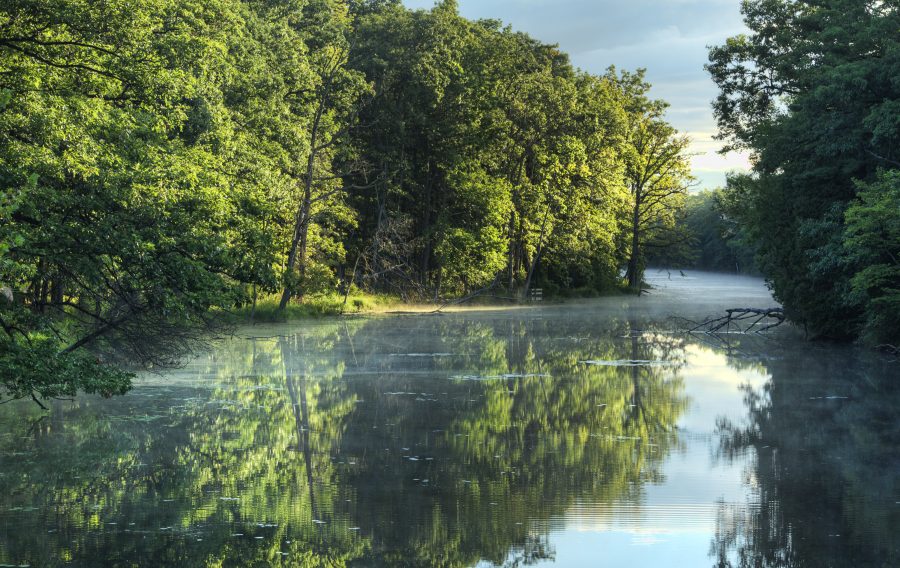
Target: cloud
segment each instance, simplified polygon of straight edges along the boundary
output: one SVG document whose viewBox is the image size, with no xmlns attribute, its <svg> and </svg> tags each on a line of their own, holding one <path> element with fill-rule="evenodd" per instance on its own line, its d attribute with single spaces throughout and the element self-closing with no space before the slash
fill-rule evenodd
<svg viewBox="0 0 900 568">
<path fill-rule="evenodd" d="M 674 26 L 687 35 L 708 33 L 712 29 L 733 29 L 740 26 L 736 0 L 633 0 L 625 2 L 621 0 L 459 0 L 461 14 L 471 18 L 498 18 L 545 41 L 564 43 L 567 50 L 574 55 L 587 51 L 643 43 L 658 30 Z M 431 0 L 406 0 L 406 5 L 416 8 L 429 8 L 435 3 Z"/>
<path fill-rule="evenodd" d="M 691 133 L 713 133 L 716 127 L 710 104 L 718 92 L 703 68 L 707 60 L 708 46 L 722 43 L 726 38 L 744 32 L 738 0 L 459 0 L 460 12 L 469 19 L 488 18 L 498 19 L 547 43 L 556 43 L 571 56 L 573 64 L 589 72 L 601 73 L 610 65 L 629 70 L 644 68 L 653 87 L 651 95 L 671 103 L 668 118 L 679 131 Z M 747 156 L 737 155 L 722 157 L 715 154 L 722 145 L 710 136 L 694 137 L 693 151 L 704 157 L 694 159 L 694 172 L 705 188 L 724 184 L 725 172 L 735 169 L 747 169 Z M 434 0 L 403 0 L 407 6 L 413 8 L 431 8 Z"/>
</svg>

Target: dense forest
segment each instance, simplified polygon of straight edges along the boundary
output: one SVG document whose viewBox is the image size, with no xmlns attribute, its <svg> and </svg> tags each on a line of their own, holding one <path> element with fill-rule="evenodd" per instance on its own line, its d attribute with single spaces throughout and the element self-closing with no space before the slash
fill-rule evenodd
<svg viewBox="0 0 900 568">
<path fill-rule="evenodd" d="M 455 1 L 439 1 L 431 11 L 405 9 L 398 0 L 104 0 L 9 0 L 0 9 L 0 305 L 0 373 L 10 398 L 45 398 L 85 391 L 110 395 L 127 389 L 131 377 L 116 364 L 158 366 L 177 362 L 225 312 L 274 296 L 282 308 L 322 293 L 359 289 L 424 300 L 455 297 L 492 287 L 512 297 L 523 297 L 536 285 L 553 292 L 599 292 L 628 283 L 638 289 L 648 251 L 671 242 L 691 182 L 686 139 L 665 121 L 666 103 L 652 99 L 642 72 L 609 71 L 599 77 L 575 69 L 561 51 L 493 21 L 471 21 L 459 16 Z"/>
<path fill-rule="evenodd" d="M 674 220 L 664 247 L 660 247 L 647 251 L 645 256 L 647 265 L 666 269 L 695 269 L 742 274 L 758 275 L 759 271 L 756 262 L 757 247 L 748 231 L 737 219 L 730 209 L 733 194 L 720 188 L 715 190 L 705 190 L 687 195 L 682 208 L 675 210 Z"/>
<path fill-rule="evenodd" d="M 318 295 L 362 290 L 429 302 L 492 290 L 521 299 L 537 286 L 549 294 L 592 294 L 624 286 L 638 291 L 647 261 L 746 272 L 762 271 L 791 318 L 815 336 L 897 344 L 900 331 L 900 13 L 896 0 L 745 1 L 742 9 L 750 32 L 711 50 L 708 70 L 722 91 L 714 106 L 723 140 L 754 155 L 754 171 L 731 177 L 726 189 L 692 196 L 688 141 L 665 120 L 666 103 L 654 99 L 642 71 L 590 74 L 576 69 L 562 51 L 494 21 L 461 18 L 454 0 L 439 1 L 432 10 L 409 10 L 398 0 L 7 0 L 0 7 L 0 372 L 7 398 L 47 398 L 84 391 L 111 395 L 128 389 L 131 375 L 121 368 L 166 366 L 181 360 L 227 313 L 273 297 L 280 310 Z"/>
<path fill-rule="evenodd" d="M 900 4 L 895 0 L 770 0 L 745 1 L 742 8 L 750 34 L 732 38 L 711 51 L 708 69 L 721 90 L 714 107 L 722 136 L 733 147 L 752 151 L 755 165 L 751 174 L 732 177 L 725 193 L 725 211 L 740 224 L 758 250 L 757 261 L 792 320 L 806 327 L 811 336 L 846 340 L 862 337 L 871 344 L 900 343 L 900 32 Z"/>
</svg>

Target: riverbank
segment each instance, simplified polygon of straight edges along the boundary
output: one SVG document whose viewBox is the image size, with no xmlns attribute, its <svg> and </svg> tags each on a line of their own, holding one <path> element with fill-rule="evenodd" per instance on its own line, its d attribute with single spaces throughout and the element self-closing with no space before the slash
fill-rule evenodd
<svg viewBox="0 0 900 568">
<path fill-rule="evenodd" d="M 350 314 L 383 313 L 404 305 L 402 298 L 389 295 L 362 293 L 356 293 L 348 296 L 333 293 L 309 296 L 302 303 L 294 301 L 288 304 L 284 310 L 279 309 L 280 295 L 261 296 L 254 305 L 248 305 L 229 312 L 227 318 L 236 322 L 260 322 L 267 323 L 286 322 L 304 319 Z"/>
<path fill-rule="evenodd" d="M 415 314 L 437 312 L 491 311 L 513 307 L 535 305 L 533 300 L 522 301 L 508 296 L 486 295 L 449 299 L 438 302 L 425 302 L 409 301 L 395 295 L 357 292 L 346 297 L 336 293 L 310 296 L 301 303 L 292 302 L 283 310 L 279 309 L 280 296 L 274 294 L 259 298 L 255 306 L 250 305 L 228 312 L 228 319 L 238 323 L 254 322 L 263 323 L 281 323 L 314 318 L 349 315 Z M 538 303 L 558 304 L 587 299 L 626 296 L 630 295 L 625 288 L 588 294 L 573 290 L 570 294 L 541 298 Z"/>
<path fill-rule="evenodd" d="M 279 310 L 280 295 L 275 294 L 259 297 L 255 307 L 249 305 L 230 312 L 228 318 L 236 323 L 282 323 L 314 318 L 350 315 L 411 314 L 441 312 L 491 311 L 538 305 L 561 305 L 603 298 L 636 298 L 623 283 L 622 287 L 604 291 L 571 290 L 564 294 L 542 296 L 538 303 L 530 300 L 523 301 L 503 294 L 486 294 L 442 300 L 438 302 L 410 301 L 396 295 L 355 292 L 346 297 L 336 293 L 307 296 L 302 303 L 292 302 L 283 310 Z M 644 304 L 654 304 L 657 300 L 702 303 L 704 298 L 720 298 L 734 295 L 733 302 L 750 295 L 764 308 L 773 303 L 768 293 L 758 299 L 755 290 L 765 290 L 765 285 L 759 277 L 694 270 L 682 270 L 674 271 L 649 267 L 644 276 L 644 292 L 641 297 Z M 695 297 L 699 291 L 700 299 Z"/>
</svg>

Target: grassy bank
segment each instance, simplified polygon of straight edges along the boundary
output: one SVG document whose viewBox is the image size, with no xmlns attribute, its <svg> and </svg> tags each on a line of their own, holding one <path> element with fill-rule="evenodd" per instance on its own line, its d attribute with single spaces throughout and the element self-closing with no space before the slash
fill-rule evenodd
<svg viewBox="0 0 900 568">
<path fill-rule="evenodd" d="M 339 293 L 321 294 L 306 297 L 302 303 L 293 301 L 283 310 L 279 310 L 280 295 L 273 294 L 258 298 L 255 308 L 250 305 L 229 312 L 228 319 L 236 323 L 256 322 L 261 323 L 283 322 L 322 317 L 358 314 L 410 313 L 425 313 L 439 310 L 446 312 L 499 309 L 533 306 L 532 302 L 515 300 L 511 297 L 487 295 L 468 299 L 435 303 L 431 302 L 408 302 L 398 296 L 383 294 L 374 294 L 355 291 L 346 298 Z M 543 302 L 548 303 L 562 303 L 572 300 L 631 294 L 625 285 L 602 293 L 588 289 L 570 290 L 563 294 L 558 293 L 545 296 Z"/>
<path fill-rule="evenodd" d="M 280 295 L 272 295 L 258 298 L 256 306 L 248 305 L 231 312 L 228 317 L 240 322 L 281 322 L 346 314 L 377 313 L 398 309 L 404 305 L 402 299 L 394 296 L 363 293 L 354 293 L 345 298 L 342 294 L 333 293 L 312 296 L 305 298 L 302 303 L 292 302 L 283 310 L 279 310 Z"/>
</svg>

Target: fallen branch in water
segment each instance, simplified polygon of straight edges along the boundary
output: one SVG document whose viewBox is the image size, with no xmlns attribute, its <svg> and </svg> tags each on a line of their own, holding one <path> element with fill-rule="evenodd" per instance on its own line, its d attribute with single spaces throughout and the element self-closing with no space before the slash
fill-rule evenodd
<svg viewBox="0 0 900 568">
<path fill-rule="evenodd" d="M 780 308 L 735 308 L 726 310 L 726 316 L 711 318 L 688 330 L 689 333 L 700 332 L 711 334 L 723 332 L 731 332 L 734 325 L 739 333 L 747 333 L 751 332 L 760 333 L 770 330 L 783 324 L 786 320 L 784 310 Z M 744 327 L 742 322 L 753 320 L 748 326 Z M 758 329 L 753 329 L 761 325 Z"/>
<path fill-rule="evenodd" d="M 491 284 L 464 297 L 448 301 L 444 303 L 439 307 L 433 311 L 428 313 L 433 315 L 440 313 L 447 307 L 452 306 L 459 305 L 470 301 L 493 290 L 499 284 L 499 277 L 495 277 L 494 281 Z"/>
<path fill-rule="evenodd" d="M 876 347 L 876 350 L 886 353 L 890 355 L 900 355 L 900 347 L 888 344 L 884 344 Z"/>
</svg>

